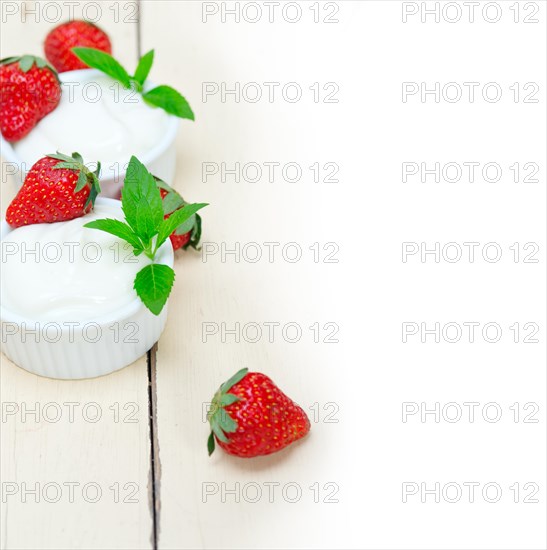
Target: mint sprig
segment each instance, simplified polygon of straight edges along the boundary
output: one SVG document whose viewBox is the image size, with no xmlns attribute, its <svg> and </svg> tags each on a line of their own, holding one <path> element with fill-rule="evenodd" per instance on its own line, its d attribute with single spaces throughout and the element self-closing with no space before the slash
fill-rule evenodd
<svg viewBox="0 0 547 550">
<path fill-rule="evenodd" d="M 160 192 L 155 179 L 146 168 L 136 157 L 132 156 L 126 172 L 122 196 L 122 207 L 126 222 L 113 219 L 102 219 L 89 222 L 84 227 L 101 230 L 125 240 L 133 247 L 133 252 L 137 256 L 143 253 L 153 262 L 159 249 L 177 227 L 193 216 L 199 210 L 208 205 L 203 203 L 190 204 L 173 213 L 169 218 L 164 219 L 163 208 Z M 144 304 L 155 315 L 159 315 L 167 301 L 173 285 L 175 274 L 171 267 L 161 264 L 152 263 L 146 266 L 137 273 L 134 282 L 134 288 Z"/>
<path fill-rule="evenodd" d="M 134 75 L 130 76 L 127 70 L 115 59 L 110 54 L 94 48 L 76 47 L 71 49 L 76 56 L 88 66 L 97 69 L 118 81 L 127 89 L 134 87 L 136 91 L 140 93 L 146 103 L 152 106 L 161 108 L 167 112 L 180 118 L 194 120 L 194 114 L 187 100 L 176 90 L 169 86 L 161 85 L 145 92 L 143 87 L 153 64 L 154 56 L 154 50 L 149 51 L 140 59 Z"/>
</svg>

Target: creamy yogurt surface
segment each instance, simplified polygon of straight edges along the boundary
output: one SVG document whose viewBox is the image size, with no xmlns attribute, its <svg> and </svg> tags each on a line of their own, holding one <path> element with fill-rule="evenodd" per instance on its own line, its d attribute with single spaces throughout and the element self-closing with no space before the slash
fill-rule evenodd
<svg viewBox="0 0 547 550">
<path fill-rule="evenodd" d="M 151 261 L 143 255 L 136 257 L 132 254 L 132 248 L 124 241 L 102 231 L 83 227 L 87 222 L 101 218 L 114 218 L 123 220 L 121 206 L 97 203 L 92 213 L 70 221 L 47 224 L 35 224 L 14 229 L 1 240 L 0 298 L 1 306 L 10 312 L 38 322 L 84 322 L 102 318 L 138 299 L 133 284 L 136 273 Z"/>
<path fill-rule="evenodd" d="M 15 151 L 25 162 L 27 170 L 44 155 L 58 151 L 68 154 L 77 151 L 82 155 L 86 163 L 98 161 L 102 163 L 104 176 L 113 175 L 123 168 L 132 155 L 141 156 L 155 146 L 165 133 L 170 118 L 163 109 L 151 107 L 144 102 L 141 95 L 131 90 L 127 90 L 118 82 L 94 70 L 77 72 L 84 75 L 71 78 L 68 72 L 63 77 L 61 102 L 55 110 L 40 121 L 34 129 L 24 138 L 13 145 Z"/>
</svg>

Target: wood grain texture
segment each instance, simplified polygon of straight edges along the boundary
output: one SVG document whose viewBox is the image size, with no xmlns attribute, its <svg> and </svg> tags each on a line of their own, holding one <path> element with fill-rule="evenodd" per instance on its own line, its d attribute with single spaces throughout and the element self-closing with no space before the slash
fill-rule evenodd
<svg viewBox="0 0 547 550">
<path fill-rule="evenodd" d="M 51 380 L 32 375 L 13 365 L 5 356 L 0 355 L 0 396 L 2 404 L 1 435 L 1 461 L 2 499 L 0 503 L 0 545 L 2 549 L 62 549 L 151 548 L 152 523 L 149 499 L 150 448 L 148 418 L 148 382 L 146 357 L 117 373 L 97 379 L 73 382 Z M 69 15 L 62 3 L 51 3 L 49 11 L 32 14 L 36 2 L 21 2 L 18 13 L 9 16 L 2 25 L 1 42 L 1 57 L 24 53 L 41 53 L 44 36 L 55 25 L 56 5 L 64 9 L 61 21 L 67 20 Z M 132 69 L 137 58 L 137 24 L 126 20 L 133 11 L 134 2 L 100 2 L 101 13 L 97 23 L 108 31 L 113 39 L 115 54 Z M 2 214 L 15 194 L 13 182 L 5 176 L 5 166 L 3 161 L 0 199 Z M 84 2 L 74 6 L 76 19 L 80 17 Z"/>
<path fill-rule="evenodd" d="M 269 26 L 204 24 L 199 2 L 143 2 L 143 52 L 155 47 L 154 80 L 175 86 L 187 97 L 196 114 L 196 123 L 183 121 L 179 137 L 177 178 L 174 184 L 187 200 L 211 203 L 203 212 L 204 242 L 217 247 L 269 242 L 280 242 L 275 261 L 264 260 L 254 263 L 228 256 L 224 263 L 219 252 L 204 260 L 197 252 L 177 253 L 177 278 L 171 299 L 168 326 L 159 343 L 157 355 L 157 379 L 159 455 L 161 462 L 159 549 L 199 548 L 341 547 L 346 540 L 337 528 L 352 520 L 352 510 L 340 503 L 340 489 L 349 485 L 338 450 L 345 435 L 336 423 L 314 422 L 310 436 L 280 454 L 249 461 L 230 457 L 219 450 L 209 459 L 205 448 L 209 430 L 204 420 L 206 405 L 219 385 L 242 367 L 267 373 L 312 416 L 313 404 L 339 403 L 340 392 L 331 370 L 341 362 L 339 345 L 315 343 L 310 325 L 338 320 L 336 286 L 340 282 L 336 264 L 317 266 L 309 249 L 314 242 L 336 241 L 343 228 L 342 215 L 330 208 L 328 225 L 321 216 L 301 218 L 302 209 L 319 212 L 329 204 L 329 187 L 314 186 L 307 175 L 304 183 L 290 184 L 276 177 L 274 182 L 250 183 L 217 177 L 202 181 L 203 162 L 227 163 L 232 169 L 235 162 L 297 161 L 306 168 L 315 161 L 337 156 L 336 121 L 329 107 L 304 101 L 300 105 L 237 102 L 201 101 L 202 82 L 247 81 L 298 80 L 304 84 L 327 76 L 317 61 L 330 58 L 329 47 L 317 33 L 313 44 L 303 45 L 298 29 L 288 27 L 281 43 Z M 281 259 L 283 244 L 296 241 L 303 251 L 302 261 L 291 263 Z M 230 334 L 223 343 L 220 332 L 224 324 L 229 329 L 251 323 L 238 344 Z M 303 331 L 299 342 L 290 343 L 293 333 L 284 338 L 281 330 L 291 322 Z M 279 323 L 271 343 L 264 323 Z M 220 333 L 205 338 L 202 330 L 217 326 Z M 254 344 L 254 324 L 261 326 L 262 338 Z M 310 63 L 304 61 L 310 48 L 318 49 Z M 282 141 L 271 137 L 281 133 L 287 138 Z M 332 131 L 333 138 L 322 139 Z"/>
</svg>

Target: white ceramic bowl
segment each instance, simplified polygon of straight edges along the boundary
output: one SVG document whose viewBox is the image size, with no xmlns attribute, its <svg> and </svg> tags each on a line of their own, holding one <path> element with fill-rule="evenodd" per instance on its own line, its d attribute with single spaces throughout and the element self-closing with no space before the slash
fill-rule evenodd
<svg viewBox="0 0 547 550">
<path fill-rule="evenodd" d="M 142 154 L 138 155 L 139 160 L 148 168 L 151 173 L 167 182 L 173 182 L 176 165 L 176 155 L 175 144 L 180 118 L 170 115 L 167 129 L 161 140 L 151 149 Z M 21 187 L 29 167 L 17 153 L 10 143 L 5 140 L 0 133 L 0 153 L 6 162 L 14 164 L 18 169 L 5 172 L 12 175 L 17 189 Z M 100 179 L 102 191 L 101 195 L 112 198 L 119 198 L 125 174 L 122 169 L 118 175 L 104 169 Z M 82 69 L 84 70 L 69 71 L 58 74 L 61 82 L 82 82 L 87 81 L 91 78 L 102 75 L 100 71 L 93 69 Z M 153 87 L 152 83 L 147 81 L 145 88 Z M 44 151 L 45 155 L 53 151 Z M 62 151 L 70 155 L 71 151 Z M 80 151 L 85 158 L 85 153 Z M 100 159 L 88 159 L 92 160 L 102 160 Z"/>
<path fill-rule="evenodd" d="M 7 310 L 0 303 L 0 346 L 5 355 L 18 366 L 37 375 L 60 379 L 80 379 L 97 377 L 108 374 L 131 364 L 148 351 L 159 338 L 164 328 L 167 317 L 167 303 L 158 317 L 153 315 L 136 296 L 130 303 L 109 315 L 68 327 L 61 323 L 40 323 Z M 171 243 L 168 238 L 166 243 L 160 248 L 156 262 L 173 267 L 174 254 Z M 6 237 L 13 229 L 3 220 L 0 227 L 0 241 Z M 99 197 L 96 204 L 121 205 L 120 201 Z M 37 328 L 37 333 L 31 332 Z"/>
</svg>

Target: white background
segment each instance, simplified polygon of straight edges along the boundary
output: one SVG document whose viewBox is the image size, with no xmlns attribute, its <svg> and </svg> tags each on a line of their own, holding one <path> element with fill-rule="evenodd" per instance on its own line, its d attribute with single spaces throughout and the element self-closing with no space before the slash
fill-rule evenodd
<svg viewBox="0 0 547 550">
<path fill-rule="evenodd" d="M 204 246 L 280 242 L 275 258 L 254 263 L 233 257 L 186 255 L 178 260 L 178 285 L 171 307 L 169 327 L 159 343 L 157 358 L 157 431 L 162 472 L 158 547 L 363 548 L 545 548 L 545 389 L 545 174 L 546 2 L 491 2 L 486 16 L 498 22 L 485 21 L 480 1 L 472 23 L 463 2 L 453 2 L 447 17 L 462 9 L 461 20 L 450 24 L 443 15 L 444 2 L 357 1 L 318 3 L 319 22 L 314 22 L 313 2 L 300 2 L 301 20 L 290 24 L 278 6 L 270 23 L 265 4 L 260 21 L 251 24 L 256 9 L 240 2 L 240 22 L 221 11 L 235 2 L 144 2 L 141 23 L 143 52 L 156 48 L 153 80 L 172 84 L 183 91 L 196 111 L 196 124 L 182 124 L 176 185 L 188 199 L 211 203 L 204 215 Z M 305 408 L 335 403 L 337 423 L 313 422 L 311 436 L 288 452 L 250 463 L 218 454 L 208 461 L 202 450 L 208 431 L 201 421 L 201 407 L 219 383 L 242 366 L 265 372 Z M 304 329 L 301 341 L 292 345 L 277 334 L 272 344 L 264 337 L 256 344 L 215 336 L 203 341 L 203 323 L 266 323 L 296 322 Z M 203 163 L 224 163 L 233 169 L 234 163 L 295 162 L 304 170 L 300 181 L 235 181 L 233 176 L 203 178 Z M 203 484 L 265 483 L 299 483 L 304 496 L 295 504 L 277 494 L 271 504 L 265 496 L 257 503 L 218 494 L 203 500 Z M 403 184 L 401 164 L 480 162 L 475 181 L 446 182 L 412 176 Z M 279 82 L 274 100 L 251 103 L 244 97 L 203 96 L 204 82 L 233 88 L 235 83 Z M 403 342 L 402 324 L 456 323 L 465 331 L 456 343 L 413 335 Z M 459 243 L 465 256 L 453 263 L 418 254 L 401 259 L 404 243 Z M 415 413 L 403 422 L 403 403 L 445 404 L 458 403 L 464 414 L 457 423 Z M 464 96 L 457 102 L 416 94 L 402 101 L 404 83 L 459 84 Z M 454 482 L 464 491 L 458 502 L 448 502 L 454 493 L 402 497 L 403 483 L 426 484 L 428 489 Z M 338 183 L 314 183 L 308 168 L 313 162 L 338 164 Z M 314 343 L 309 325 L 337 323 L 339 343 Z M 310 244 L 336 242 L 338 263 L 314 263 Z M 53 547 L 87 547 L 90 539 L 75 532 L 50 534 Z M 538 164 L 537 183 L 514 182 L 510 165 Z M 336 103 L 314 102 L 311 84 L 337 83 Z M 514 262 L 512 244 L 537 243 L 537 263 Z M 538 103 L 516 102 L 510 86 L 539 85 Z M 284 261 L 279 248 L 291 241 L 302 247 L 303 258 L 295 264 Z M 279 89 L 290 81 L 302 87 L 302 99 L 294 104 L 284 100 Z M 498 182 L 484 182 L 480 170 L 488 162 L 499 163 L 503 173 Z M 339 488 L 331 504 L 322 488 L 318 504 L 308 487 L 332 482 Z M 481 335 L 485 323 L 496 323 L 503 329 L 499 342 L 489 344 Z M 481 254 L 485 243 L 498 243 L 503 253 L 498 262 L 486 262 Z M 486 83 L 499 84 L 503 95 L 498 102 L 486 102 L 481 93 Z M 497 422 L 486 422 L 481 414 L 486 403 L 497 403 L 503 414 Z M 91 534 L 94 525 L 73 505 L 64 510 Z M 490 482 L 502 489 L 499 502 L 487 502 L 481 490 Z M 538 324 L 537 343 L 523 343 L 525 323 Z M 537 502 L 524 503 L 526 482 L 538 485 Z M 537 404 L 536 423 L 523 422 L 526 402 Z M 116 396 L 116 374 L 93 387 L 99 393 L 106 384 Z M 432 14 L 421 22 L 422 4 L 441 11 L 439 23 Z M 142 521 L 129 514 L 121 529 L 133 530 Z M 463 323 L 480 322 L 472 344 Z M 467 259 L 466 242 L 478 242 L 473 263 Z M 468 420 L 466 402 L 478 402 L 473 423 Z M 463 82 L 479 82 L 471 102 Z M 464 484 L 479 483 L 472 503 Z M 96 547 L 108 547 L 108 540 L 90 534 Z M 39 399 L 59 399 L 59 385 Z M 520 421 L 514 422 L 513 403 L 521 404 Z M 29 507 L 16 506 L 16 515 L 23 519 Z M 421 10 L 403 22 L 403 10 Z M 520 323 L 519 343 L 509 327 Z M 520 483 L 519 503 L 510 488 Z M 21 547 L 21 540 L 12 533 L 12 547 Z M 23 388 L 31 375 L 17 375 Z M 337 23 L 323 22 L 332 10 Z M 128 547 L 129 534 L 115 547 Z M 16 400 L 8 389 L 2 399 Z M 539 22 L 521 22 L 527 14 Z M 203 17 L 213 5 L 219 12 Z M 4 509 L 3 525 L 12 523 Z M 48 459 L 38 461 L 47 473 Z M 106 448 L 121 440 L 117 434 Z M 150 547 L 144 537 L 137 544 Z"/>
</svg>

